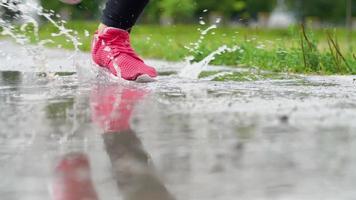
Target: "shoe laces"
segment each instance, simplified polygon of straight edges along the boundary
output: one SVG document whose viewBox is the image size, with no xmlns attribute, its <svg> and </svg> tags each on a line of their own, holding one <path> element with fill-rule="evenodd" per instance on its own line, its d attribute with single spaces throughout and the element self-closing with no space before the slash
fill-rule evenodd
<svg viewBox="0 0 356 200">
<path fill-rule="evenodd" d="M 142 60 L 136 53 L 132 47 L 130 43 L 130 40 L 128 35 L 121 35 L 121 34 L 115 37 L 114 39 L 110 38 L 104 34 L 103 35 L 99 35 L 99 39 L 103 39 L 103 41 L 105 41 L 104 45 L 110 48 L 109 51 L 110 52 L 112 57 L 116 58 L 117 57 L 121 54 L 124 53 L 138 60 L 142 61 Z"/>
</svg>

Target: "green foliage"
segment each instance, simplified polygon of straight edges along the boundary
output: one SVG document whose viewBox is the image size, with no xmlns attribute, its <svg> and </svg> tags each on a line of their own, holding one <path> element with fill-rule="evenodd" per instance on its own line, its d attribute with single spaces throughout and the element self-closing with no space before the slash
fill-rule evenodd
<svg viewBox="0 0 356 200">
<path fill-rule="evenodd" d="M 165 17 L 175 18 L 182 17 L 190 17 L 194 13 L 196 6 L 193 0 L 162 0 L 158 1 L 158 7 L 161 12 L 161 15 Z"/>
<path fill-rule="evenodd" d="M 262 0 L 223 0 L 219 1 L 213 0 L 197 0 L 197 8 L 198 13 L 201 13 L 201 11 L 207 9 L 209 14 L 210 13 L 218 13 L 226 17 L 232 17 L 230 16 L 237 15 L 244 16 L 247 18 L 249 18 L 253 16 L 257 16 L 258 13 L 263 12 L 268 12 L 272 11 L 273 7 L 275 4 L 275 0 L 268 0 L 270 1 Z"/>
<path fill-rule="evenodd" d="M 285 79 L 298 78 L 298 76 L 281 73 L 269 72 L 263 72 L 256 70 L 247 70 L 249 71 L 241 72 L 221 71 L 203 71 L 199 76 L 199 78 L 205 78 L 210 77 L 214 78 L 211 80 L 216 81 L 240 81 L 238 82 L 246 81 L 267 80 L 280 80 Z"/>
<path fill-rule="evenodd" d="M 243 28 L 236 28 L 222 27 L 214 30 L 215 34 L 208 34 L 200 46 L 200 48 L 192 53 L 185 48 L 189 43 L 196 42 L 199 38 L 199 33 L 196 26 L 191 26 L 183 25 L 166 27 L 154 26 L 138 26 L 132 31 L 133 45 L 140 55 L 146 57 L 176 61 L 181 61 L 187 56 L 195 55 L 195 61 L 199 61 L 218 48 L 225 44 L 229 46 L 237 45 L 240 47 L 237 51 L 220 55 L 211 64 L 220 65 L 226 65 L 253 68 L 257 68 L 274 72 L 287 72 L 306 73 L 329 74 L 356 74 L 356 60 L 353 56 L 354 53 L 347 48 L 346 31 L 342 29 L 332 30 L 332 36 L 334 42 L 337 47 L 331 47 L 332 51 L 330 49 L 326 32 L 331 30 L 305 30 L 308 40 L 312 43 L 310 48 L 305 38 L 301 39 L 301 31 L 299 27 L 290 28 L 289 30 L 279 30 Z M 80 48 L 85 51 L 89 51 L 90 47 L 91 37 L 86 37 L 83 30 L 87 30 L 93 33 L 97 27 L 97 23 L 83 22 L 69 22 L 68 27 L 77 30 L 79 34 L 80 40 L 84 45 Z M 51 38 L 51 33 L 56 31 L 54 27 L 49 25 L 44 25 L 39 32 L 42 39 L 49 38 L 54 39 L 55 43 L 49 45 L 54 45 L 55 47 L 59 44 L 64 48 L 73 48 L 73 46 L 62 37 Z M 302 40 L 305 50 L 301 49 Z M 356 36 L 354 31 L 352 37 Z M 352 48 L 356 48 L 355 43 Z M 304 55 L 306 60 L 304 63 Z"/>
<path fill-rule="evenodd" d="M 302 19 L 308 16 L 312 16 L 324 21 L 337 22 L 344 21 L 345 17 L 346 5 L 346 0 L 337 1 L 333 0 L 288 0 L 289 2 L 290 8 L 298 13 L 298 14 Z M 356 6 L 354 2 L 352 10 L 353 15 L 355 15 L 356 13 Z"/>
<path fill-rule="evenodd" d="M 305 70 L 310 71 L 318 71 L 321 69 L 320 62 L 320 53 L 317 47 L 317 41 L 314 36 L 311 32 L 307 33 L 306 32 L 304 26 L 302 26 L 300 32 L 300 39 L 301 37 L 300 43 L 300 47 L 303 58 Z"/>
<path fill-rule="evenodd" d="M 263 0 L 246 0 L 246 6 L 245 15 L 250 16 L 256 16 L 260 13 L 264 12 L 272 12 L 273 9 L 275 5 L 276 1 L 274 0 L 267 0 L 269 1 Z"/>
<path fill-rule="evenodd" d="M 161 17 L 169 17 L 179 22 L 190 21 L 194 20 L 193 16 L 199 16 L 211 14 L 216 14 L 221 15 L 227 19 L 231 17 L 238 17 L 246 19 L 255 18 L 262 12 L 271 12 L 276 4 L 276 0 L 201 0 L 151 0 L 142 19 L 148 22 L 158 22 Z M 331 0 L 286 0 L 291 10 L 295 11 L 297 15 L 303 19 L 307 16 L 312 16 L 324 21 L 335 22 L 343 22 L 345 17 L 346 4 L 346 0 L 339 1 Z M 65 10 L 71 12 L 71 19 L 96 19 L 100 13 L 101 5 L 106 2 L 103 0 L 84 0 L 79 4 L 74 6 L 62 3 L 58 0 L 41 0 L 42 5 L 47 9 L 53 10 L 57 12 Z M 354 17 L 356 13 L 356 3 L 354 3 L 352 8 Z M 203 10 L 208 10 L 206 13 L 202 13 Z"/>
<path fill-rule="evenodd" d="M 86 19 L 86 20 L 90 19 L 94 19 L 98 17 L 100 5 L 101 5 L 103 1 L 101 0 L 81 0 L 83 1 L 79 4 L 75 5 L 70 5 L 60 2 L 62 1 L 56 0 L 41 0 L 41 3 L 43 7 L 47 10 L 52 10 L 56 12 L 57 13 L 61 13 L 61 11 L 65 11 L 69 12 L 71 18 L 74 19 Z"/>
<path fill-rule="evenodd" d="M 230 16 L 235 12 L 241 11 L 241 10 L 245 9 L 246 5 L 246 1 L 244 0 L 222 0 L 218 1 L 214 0 L 197 0 L 198 8 L 200 11 L 203 10 L 207 9 L 210 12 L 216 12 L 222 14 L 223 14 L 226 16 Z"/>
</svg>

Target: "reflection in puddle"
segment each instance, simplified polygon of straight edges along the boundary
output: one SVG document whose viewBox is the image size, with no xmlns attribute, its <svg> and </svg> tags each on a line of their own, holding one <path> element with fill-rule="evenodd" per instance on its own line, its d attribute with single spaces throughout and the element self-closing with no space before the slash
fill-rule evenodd
<svg viewBox="0 0 356 200">
<path fill-rule="evenodd" d="M 55 177 L 53 181 L 52 196 L 53 200 L 97 200 L 98 198 L 91 178 L 91 174 L 90 166 L 88 158 L 85 154 L 81 153 L 76 153 L 72 152 L 74 153 L 69 153 L 63 156 L 61 160 L 58 164 L 55 169 Z"/>
<path fill-rule="evenodd" d="M 312 84 L 300 84 L 298 80 L 235 82 L 219 82 L 181 79 L 173 75 L 160 77 L 158 82 L 146 84 L 129 83 L 87 82 L 78 79 L 76 74 L 65 73 L 39 78 L 38 73 L 22 72 L 1 72 L 0 78 L 0 170 L 2 179 L 0 183 L 0 195 L 2 199 L 102 199 L 106 200 L 123 199 L 219 199 L 227 200 L 244 199 L 345 199 L 356 196 L 354 188 L 356 177 L 354 170 L 356 166 L 355 113 L 354 104 L 356 97 L 352 80 L 347 78 L 317 77 L 308 79 Z"/>
<path fill-rule="evenodd" d="M 136 104 L 147 95 L 148 91 L 134 87 L 130 88 L 120 85 L 115 84 L 111 85 L 99 85 L 92 89 L 90 101 L 92 112 L 92 121 L 100 126 L 103 131 L 102 135 L 106 151 L 110 159 L 114 176 L 119 189 L 123 193 L 124 199 L 137 200 L 145 199 L 150 200 L 165 200 L 174 199 L 163 184 L 158 178 L 149 162 L 149 156 L 143 148 L 140 140 L 130 125 L 131 116 Z M 54 199 L 63 200 L 94 200 L 98 199 L 96 192 L 91 180 L 89 161 L 85 153 L 69 153 L 64 156 L 56 168 L 56 177 L 54 185 Z"/>
<path fill-rule="evenodd" d="M 17 85 L 21 84 L 21 72 L 15 71 L 3 71 L 5 72 L 0 72 L 0 84 L 1 86 L 6 85 Z"/>
</svg>

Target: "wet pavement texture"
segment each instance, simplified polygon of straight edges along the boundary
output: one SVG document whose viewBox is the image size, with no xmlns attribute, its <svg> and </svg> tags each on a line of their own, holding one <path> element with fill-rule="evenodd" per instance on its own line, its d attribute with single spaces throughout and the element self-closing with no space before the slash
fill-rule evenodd
<svg viewBox="0 0 356 200">
<path fill-rule="evenodd" d="M 206 199 L 236 200 L 242 199 L 356 199 L 356 165 L 356 84 L 353 76 L 309 76 L 286 80 L 273 80 L 238 82 L 220 82 L 184 79 L 174 75 L 161 75 L 156 82 L 145 84 L 109 81 L 108 77 L 84 75 L 91 73 L 89 56 L 83 53 L 74 68 L 65 58 L 63 51 L 52 52 L 51 63 L 47 68 L 52 74 L 38 73 L 36 68 L 25 67 L 30 64 L 30 59 L 19 59 L 14 62 L 7 58 L 13 52 L 19 53 L 14 45 L 7 53 L 0 55 L 0 193 L 1 199 L 11 200 L 24 199 L 54 199 L 58 200 L 87 199 Z M 176 72 L 180 65 L 162 62 L 148 61 L 158 66 L 159 72 Z"/>
</svg>

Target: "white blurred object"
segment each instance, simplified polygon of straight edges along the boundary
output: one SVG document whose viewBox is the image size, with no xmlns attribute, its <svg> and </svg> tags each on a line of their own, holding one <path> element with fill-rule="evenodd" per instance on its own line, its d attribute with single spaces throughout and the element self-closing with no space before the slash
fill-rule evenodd
<svg viewBox="0 0 356 200">
<path fill-rule="evenodd" d="M 277 5 L 275 9 L 272 13 L 268 22 L 268 26 L 270 27 L 274 27 L 278 28 L 287 27 L 295 23 L 295 19 L 292 13 L 288 11 L 288 9 L 286 5 L 285 0 L 278 0 L 277 3 Z"/>
<path fill-rule="evenodd" d="M 68 4 L 75 5 L 73 4 L 78 4 L 83 0 L 59 0 L 62 2 Z"/>
</svg>

